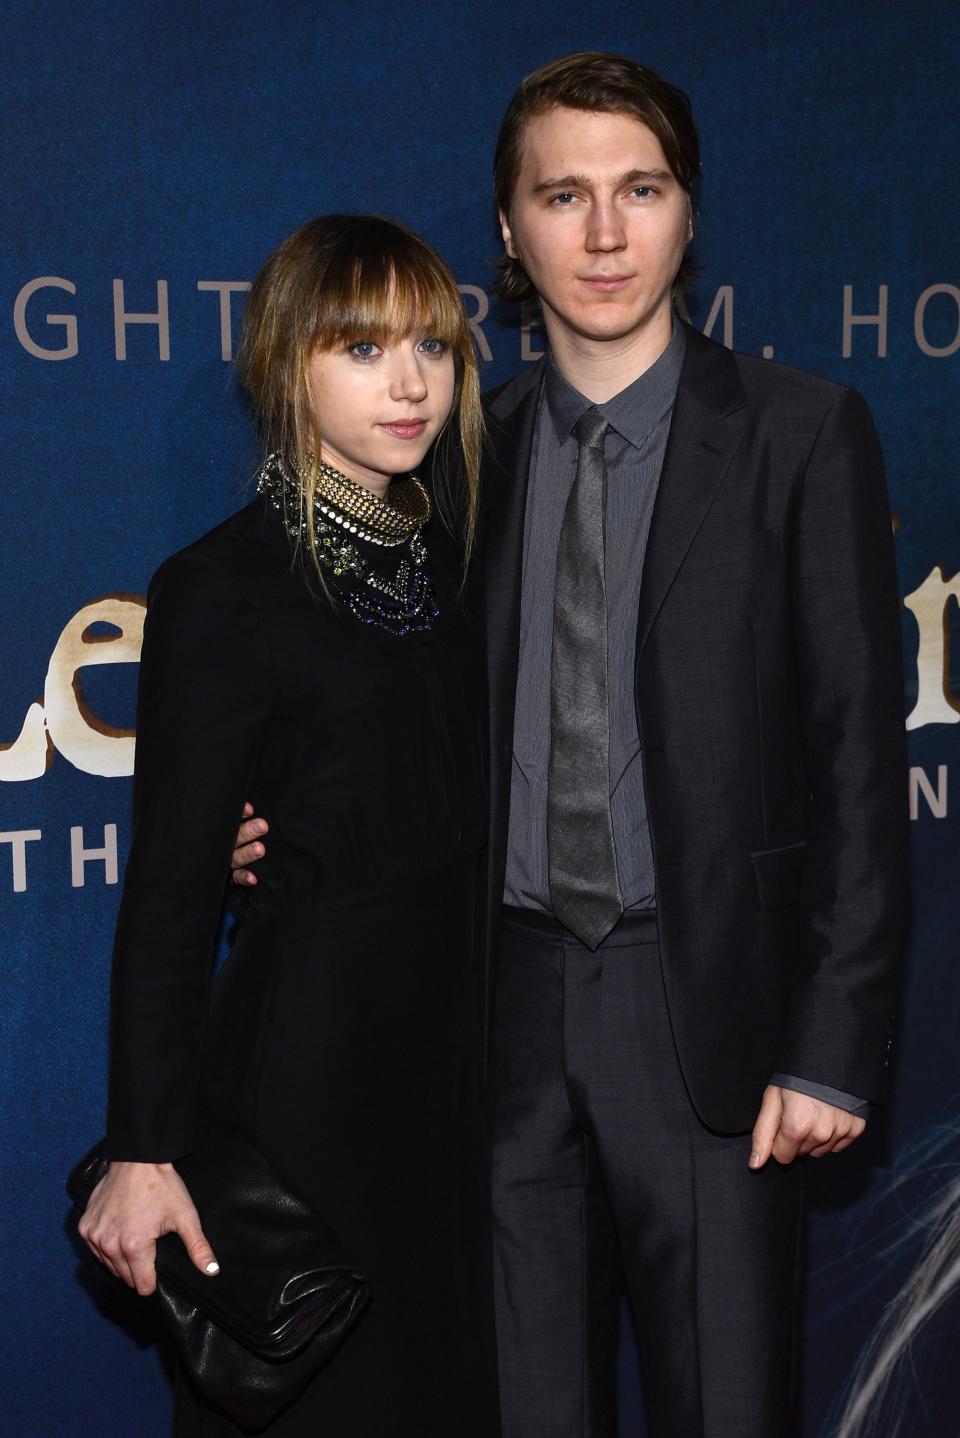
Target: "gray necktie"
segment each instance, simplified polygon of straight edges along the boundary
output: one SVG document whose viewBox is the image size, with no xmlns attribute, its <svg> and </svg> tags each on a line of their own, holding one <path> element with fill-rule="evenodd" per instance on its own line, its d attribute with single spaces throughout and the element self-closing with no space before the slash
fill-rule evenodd
<svg viewBox="0 0 960 1438">
<path fill-rule="evenodd" d="M 567 503 L 558 547 L 551 668 L 551 733 L 547 809 L 549 884 L 554 915 L 593 951 L 624 912 L 616 864 L 609 786 L 609 716 L 607 662 L 607 625 L 604 562 L 605 467 L 602 444 L 609 424 L 595 407 L 585 413 L 573 429 L 579 446 L 576 476 Z"/>
</svg>

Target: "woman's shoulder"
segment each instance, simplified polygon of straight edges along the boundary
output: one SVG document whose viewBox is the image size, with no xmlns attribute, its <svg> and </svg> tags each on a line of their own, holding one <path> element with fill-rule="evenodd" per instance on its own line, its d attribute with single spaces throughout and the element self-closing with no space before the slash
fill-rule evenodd
<svg viewBox="0 0 960 1438">
<path fill-rule="evenodd" d="M 274 579 L 290 567 L 290 552 L 283 530 L 270 513 L 261 498 L 257 497 L 209 531 L 163 561 L 151 579 L 149 591 L 151 596 L 160 588 L 185 592 L 199 600 L 239 589 L 248 593 L 264 582 Z"/>
</svg>

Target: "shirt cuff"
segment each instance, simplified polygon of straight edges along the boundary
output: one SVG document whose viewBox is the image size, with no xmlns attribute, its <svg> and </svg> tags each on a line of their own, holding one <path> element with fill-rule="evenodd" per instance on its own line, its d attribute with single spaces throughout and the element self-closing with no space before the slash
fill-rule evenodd
<svg viewBox="0 0 960 1438">
<path fill-rule="evenodd" d="M 778 1086 L 789 1089 L 842 1109 L 857 1117 L 866 1119 L 869 1114 L 869 1102 L 860 1098 L 824 1085 L 790 1075 L 775 1073 L 771 1078 L 770 1082 Z"/>
</svg>

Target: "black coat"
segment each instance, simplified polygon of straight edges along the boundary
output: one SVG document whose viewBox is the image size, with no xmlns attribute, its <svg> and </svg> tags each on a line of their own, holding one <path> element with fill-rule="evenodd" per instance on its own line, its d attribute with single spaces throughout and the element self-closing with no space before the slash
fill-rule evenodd
<svg viewBox="0 0 960 1438">
<path fill-rule="evenodd" d="M 775 1071 L 796 1075 L 872 1100 L 882 1096 L 898 963 L 904 950 L 908 913 L 908 832 L 899 602 L 882 457 L 867 405 L 856 392 L 821 378 L 736 354 L 690 330 L 644 564 L 636 648 L 636 705 L 655 864 L 662 964 L 671 1020 L 688 1090 L 703 1122 L 724 1132 L 751 1128 L 761 1090 Z M 491 833 L 487 900 L 491 937 L 503 889 L 518 648 L 523 518 L 540 371 L 532 366 L 487 403 L 492 445 L 484 476 L 484 517 L 478 557 L 487 609 L 490 704 Z M 495 983 L 495 938 L 490 937 L 488 963 Z"/>
</svg>

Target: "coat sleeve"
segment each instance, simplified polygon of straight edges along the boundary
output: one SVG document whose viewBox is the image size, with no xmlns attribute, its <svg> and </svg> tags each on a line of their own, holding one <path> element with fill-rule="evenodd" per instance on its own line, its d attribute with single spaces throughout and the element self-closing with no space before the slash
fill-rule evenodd
<svg viewBox="0 0 960 1438">
<path fill-rule="evenodd" d="M 116 933 L 111 986 L 110 1065 L 107 1140 L 109 1158 L 164 1162 L 185 1154 L 192 1144 L 213 952 L 233 839 L 272 707 L 273 680 L 260 618 L 248 591 L 216 561 L 194 550 L 175 556 L 160 568 L 150 585 L 139 676 L 133 831 Z"/>
<path fill-rule="evenodd" d="M 855 391 L 843 390 L 827 412 L 811 450 L 792 531 L 792 580 L 803 743 L 811 797 L 803 892 L 803 950 L 792 995 L 786 1032 L 774 1068 L 874 1101 L 882 1096 L 899 967 L 905 949 L 909 906 L 907 787 L 900 612 L 890 513 L 880 447 L 867 405 Z"/>
</svg>

